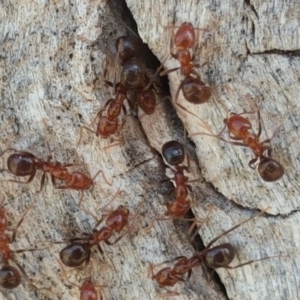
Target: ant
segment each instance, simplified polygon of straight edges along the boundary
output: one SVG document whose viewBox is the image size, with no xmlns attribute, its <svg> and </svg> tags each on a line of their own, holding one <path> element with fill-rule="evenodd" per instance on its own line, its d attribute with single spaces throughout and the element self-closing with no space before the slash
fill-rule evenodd
<svg viewBox="0 0 300 300">
<path fill-rule="evenodd" d="M 191 103 L 196 104 L 202 104 L 208 101 L 211 96 L 211 88 L 205 85 L 205 83 L 201 81 L 201 77 L 195 69 L 196 67 L 200 68 L 207 63 L 200 65 L 193 62 L 195 58 L 195 54 L 198 47 L 198 39 L 195 34 L 196 29 L 204 31 L 206 29 L 195 28 L 190 22 L 184 22 L 178 29 L 176 33 L 172 32 L 172 37 L 170 43 L 170 53 L 164 61 L 171 55 L 174 59 L 179 60 L 180 66 L 172 69 L 168 69 L 160 73 L 160 77 L 175 71 L 180 70 L 184 78 L 181 82 L 175 94 L 175 104 L 185 111 L 191 113 L 184 107 L 178 103 L 178 97 L 181 90 L 186 100 Z M 159 71 L 163 64 L 158 70 Z"/>
<path fill-rule="evenodd" d="M 98 295 L 96 288 L 108 287 L 106 286 L 108 285 L 96 285 L 92 282 L 91 278 L 86 279 L 82 285 L 80 286 L 69 280 L 66 275 L 66 271 L 62 263 L 56 257 L 57 262 L 60 264 L 62 271 L 62 273 L 63 275 L 70 284 L 79 288 L 80 292 L 80 300 L 96 300 L 98 299 L 103 300 L 103 297 L 101 289 L 100 292 L 99 298 Z"/>
<path fill-rule="evenodd" d="M 91 125 L 96 122 L 97 122 L 96 132 L 85 126 L 80 126 L 80 136 L 77 145 L 79 145 L 81 141 L 82 133 L 82 129 L 88 130 L 96 135 L 97 137 L 100 136 L 103 138 L 107 138 L 116 132 L 120 132 L 125 123 L 124 121 L 119 125 L 118 117 L 121 113 L 122 108 L 125 115 L 126 113 L 126 109 L 124 105 L 124 102 L 127 97 L 127 91 L 124 85 L 119 82 L 116 86 L 115 94 L 115 98 L 107 101 L 104 107 L 97 114 L 95 118 L 92 122 Z M 123 139 L 120 139 L 116 145 L 123 143 Z M 102 115 L 105 111 L 106 115 Z"/>
<path fill-rule="evenodd" d="M 139 59 L 139 54 L 141 50 L 138 44 L 134 39 L 129 36 L 122 36 L 116 39 L 116 46 L 117 56 L 116 60 L 122 68 L 121 75 L 121 81 L 128 90 L 138 90 L 137 94 L 136 105 L 147 115 L 153 114 L 156 104 L 156 99 L 155 94 L 151 86 L 153 81 L 149 79 L 146 75 L 144 66 Z M 116 71 L 116 65 L 115 68 Z"/>
<path fill-rule="evenodd" d="M 191 205 L 190 201 L 187 198 L 190 191 L 191 193 L 191 186 L 187 184 L 193 182 L 198 181 L 198 179 L 190 180 L 184 175 L 184 171 L 189 172 L 189 158 L 187 155 L 188 162 L 188 166 L 181 166 L 184 160 L 186 155 L 184 146 L 177 141 L 173 140 L 164 144 L 162 148 L 162 153 L 163 157 L 168 164 L 166 167 L 171 169 L 174 177 L 163 181 L 175 180 L 176 187 L 169 193 L 175 192 L 176 199 L 169 203 L 167 207 L 167 211 L 165 214 L 166 218 L 161 217 L 155 218 L 152 222 L 146 229 L 148 232 L 153 225 L 156 220 L 167 220 L 171 218 L 183 218 L 190 209 Z"/>
<path fill-rule="evenodd" d="M 29 176 L 28 181 L 23 181 L 11 179 L 5 180 L 0 181 L 1 182 L 10 182 L 22 184 L 28 184 L 34 179 L 37 170 L 43 171 L 43 176 L 42 174 L 40 189 L 38 193 L 41 192 L 44 186 L 45 182 L 46 173 L 50 173 L 52 182 L 55 188 L 60 189 L 72 189 L 80 191 L 88 190 L 93 184 L 96 177 L 101 173 L 103 174 L 102 170 L 98 171 L 93 178 L 82 172 L 78 171 L 69 172 L 67 168 L 76 165 L 74 164 L 62 164 L 58 162 L 51 163 L 52 155 L 48 156 L 47 161 L 38 158 L 29 152 L 24 151 L 20 151 L 13 148 L 7 148 L 1 154 L 0 152 L 0 157 L 4 155 L 5 152 L 9 151 L 13 151 L 15 152 L 8 157 L 7 162 L 7 166 L 10 172 L 16 176 L 21 177 Z M 64 182 L 64 185 L 57 185 L 56 180 L 60 180 Z M 104 178 L 107 184 L 111 185 L 106 179 L 104 176 Z M 82 200 L 82 196 L 79 202 L 79 207 Z"/>
<path fill-rule="evenodd" d="M 107 138 L 116 133 L 120 133 L 126 121 L 123 121 L 120 125 L 118 119 L 122 109 L 126 116 L 126 108 L 123 102 L 127 99 L 127 94 L 129 90 L 138 90 L 137 96 L 136 105 L 141 108 L 144 113 L 148 115 L 153 113 L 156 105 L 156 99 L 153 90 L 149 88 L 150 86 L 143 88 L 148 80 L 145 74 L 144 66 L 142 64 L 138 59 L 138 57 L 140 50 L 138 43 L 133 38 L 126 36 L 121 36 L 116 41 L 116 46 L 117 56 L 115 62 L 115 71 L 118 62 L 122 69 L 120 82 L 116 83 L 116 78 L 113 83 L 106 80 L 105 82 L 108 86 L 113 87 L 115 96 L 114 98 L 107 101 L 105 105 L 97 114 L 91 125 L 96 122 L 97 126 L 95 131 L 85 126 L 80 127 L 80 136 L 77 144 L 80 144 L 82 135 L 82 130 L 85 129 L 103 138 Z M 117 143 L 109 146 L 110 147 L 124 143 L 124 139 L 117 139 Z"/>
<path fill-rule="evenodd" d="M 251 149 L 255 157 L 249 161 L 248 165 L 253 169 L 255 169 L 254 164 L 259 160 L 257 168 L 259 174 L 262 179 L 267 182 L 273 182 L 279 180 L 284 174 L 284 168 L 279 162 L 272 158 L 272 150 L 270 146 L 265 143 L 270 143 L 272 139 L 267 139 L 260 142 L 259 140 L 262 130 L 262 122 L 260 112 L 258 108 L 256 108 L 259 126 L 257 135 L 253 130 L 252 125 L 249 119 L 241 115 L 246 114 L 254 113 L 255 111 L 244 112 L 239 114 L 231 113 L 231 117 L 224 119 L 224 123 L 225 125 L 221 131 L 216 135 L 204 133 L 200 134 L 202 134 L 215 137 L 230 144 L 238 146 L 242 146 L 247 147 Z M 229 141 L 220 136 L 227 127 L 229 138 L 234 141 Z M 191 137 L 200 133 L 195 133 L 190 135 Z M 266 151 L 266 155 L 264 154 Z"/>
<path fill-rule="evenodd" d="M 184 175 L 184 171 L 189 172 L 189 158 L 188 161 L 188 166 L 180 166 L 183 162 L 185 158 L 185 151 L 184 146 L 180 143 L 174 140 L 165 143 L 162 148 L 162 154 L 165 160 L 170 166 L 166 166 L 171 169 L 171 170 L 174 175 L 174 177 L 167 180 L 174 180 L 176 185 L 175 189 L 170 192 L 175 191 L 176 199 L 168 205 L 167 211 L 166 215 L 175 218 L 185 217 L 184 216 L 190 208 L 190 201 L 187 199 L 189 190 L 192 188 L 187 184 L 189 178 Z"/>
<path fill-rule="evenodd" d="M 205 249 L 200 252 L 197 252 L 189 258 L 182 256 L 177 257 L 172 260 L 163 262 L 162 264 L 169 263 L 173 263 L 173 267 L 166 267 L 162 269 L 155 274 L 153 272 L 153 265 L 150 263 L 150 270 L 152 277 L 152 279 L 156 281 L 160 287 L 168 291 L 170 293 L 163 296 L 164 297 L 171 295 L 179 295 L 179 293 L 168 290 L 166 287 L 170 286 L 171 287 L 180 281 L 185 282 L 191 277 L 193 268 L 197 266 L 204 265 L 207 267 L 214 269 L 219 268 L 235 269 L 255 262 L 278 257 L 285 257 L 282 255 L 264 257 L 256 260 L 251 260 L 235 266 L 230 266 L 230 264 L 234 259 L 237 254 L 237 251 L 233 245 L 229 243 L 223 243 L 217 246 L 210 247 L 219 239 L 239 227 L 243 224 L 263 214 L 268 209 L 265 209 L 260 212 L 234 226 L 228 230 L 222 233 L 210 241 L 207 245 Z"/>
<path fill-rule="evenodd" d="M 60 259 L 65 266 L 72 267 L 78 267 L 84 263 L 88 264 L 90 259 L 91 249 L 93 246 L 98 245 L 99 252 L 103 254 L 103 252 L 99 244 L 102 241 L 108 245 L 112 245 L 117 243 L 127 232 L 122 234 L 112 242 L 109 240 L 114 232 L 120 233 L 128 223 L 129 211 L 127 208 L 121 205 L 116 209 L 109 214 L 102 217 L 96 224 L 95 228 L 102 222 L 106 219 L 105 226 L 98 230 L 94 229 L 94 232 L 91 234 L 86 234 L 85 233 L 86 237 L 76 238 L 71 239 L 71 244 L 67 246 L 60 251 Z"/>
<path fill-rule="evenodd" d="M 27 278 L 30 280 L 27 275 L 23 267 L 17 262 L 13 256 L 13 253 L 21 253 L 30 251 L 32 252 L 38 250 L 43 250 L 46 248 L 34 249 L 29 249 L 11 250 L 9 245 L 15 241 L 17 229 L 20 227 L 27 213 L 32 207 L 32 206 L 26 209 L 18 223 L 13 231 L 11 239 L 6 232 L 8 228 L 8 222 L 5 209 L 2 202 L 0 209 L 0 251 L 2 259 L 3 266 L 0 270 L 0 286 L 7 289 L 11 289 L 15 288 L 20 285 L 21 281 L 21 276 L 20 272 Z M 9 261 L 13 261 L 18 268 L 18 269 L 10 265 Z M 31 282 L 29 283 L 35 288 L 36 288 Z"/>
</svg>

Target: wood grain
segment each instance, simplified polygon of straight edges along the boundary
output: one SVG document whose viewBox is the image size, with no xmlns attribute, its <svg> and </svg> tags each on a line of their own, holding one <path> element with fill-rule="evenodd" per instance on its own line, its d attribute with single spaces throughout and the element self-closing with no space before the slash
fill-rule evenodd
<svg viewBox="0 0 300 300">
<path fill-rule="evenodd" d="M 252 156 L 249 150 L 232 146 L 215 139 L 199 135 L 191 138 L 196 145 L 196 154 L 191 144 L 186 145 L 191 161 L 190 179 L 200 178 L 198 183 L 193 184 L 193 195 L 196 200 L 192 210 L 198 219 L 205 218 L 209 204 L 215 208 L 199 231 L 204 244 L 224 230 L 249 217 L 259 209 L 271 206 L 267 214 L 251 221 L 220 241 L 230 241 L 239 249 L 239 256 L 233 264 L 269 255 L 290 254 L 292 257 L 268 260 L 235 270 L 217 270 L 225 291 L 213 280 L 208 284 L 201 268 L 197 268 L 188 282 L 176 285 L 173 289 L 181 293 L 176 299 L 298 299 L 299 274 L 299 216 L 298 212 L 299 176 L 299 113 L 297 104 L 299 68 L 297 31 L 300 18 L 294 2 L 263 4 L 259 2 L 218 1 L 180 1 L 169 3 L 161 1 L 126 1 L 138 26 L 139 35 L 161 61 L 168 54 L 170 33 L 164 26 L 188 21 L 197 27 L 207 27 L 211 31 L 202 38 L 198 59 L 202 62 L 209 59 L 210 63 L 200 70 L 203 80 L 212 87 L 213 96 L 210 102 L 201 106 L 189 105 L 180 97 L 180 102 L 207 123 L 213 132 L 218 132 L 228 111 L 240 112 L 253 106 L 253 98 L 261 110 L 267 135 L 271 136 L 281 121 L 283 126 L 273 140 L 275 157 L 285 166 L 286 174 L 278 183 L 266 184 L 247 165 Z M 135 117 L 133 113 L 127 116 L 123 134 L 126 145 L 103 149 L 112 142 L 84 131 L 81 144 L 77 147 L 79 127 L 90 124 L 97 112 L 114 93 L 104 82 L 104 72 L 107 67 L 107 79 L 114 80 L 115 38 L 129 33 L 130 21 L 126 9 L 119 1 L 35 2 L 27 0 L 17 4 L 7 0 L 0 4 L 1 21 L 1 103 L 0 107 L 2 136 L 0 143 L 1 151 L 10 145 L 15 148 L 30 151 L 39 157 L 46 158 L 49 154 L 46 144 L 48 140 L 55 159 L 64 163 L 83 163 L 82 169 L 93 176 L 100 168 L 113 186 L 107 185 L 102 176 L 98 176 L 92 189 L 84 193 L 83 206 L 101 218 L 103 208 L 120 187 L 121 192 L 110 207 L 126 204 L 133 213 L 138 212 L 137 229 L 147 226 L 153 218 L 166 212 L 165 203 L 172 198 L 168 194 L 172 184 L 159 185 L 159 181 L 166 178 L 165 169 L 158 154 L 164 142 L 174 139 L 185 142 L 182 121 L 189 134 L 203 130 L 198 119 L 173 107 L 163 90 L 158 92 L 158 103 L 155 115 Z M 85 268 L 68 271 L 68 278 L 80 285 L 90 275 L 95 282 L 109 285 L 103 291 L 105 299 L 159 299 L 164 292 L 147 276 L 149 263 L 159 263 L 180 255 L 192 255 L 194 250 L 189 240 L 184 222 L 162 222 L 157 222 L 148 234 L 141 230 L 131 237 L 127 236 L 114 246 L 103 246 L 105 253 L 102 264 L 98 251 L 93 251 L 90 264 Z M 14 249 L 39 247 L 41 241 L 60 241 L 72 237 L 72 231 L 92 232 L 95 220 L 77 207 L 80 196 L 79 192 L 55 190 L 49 181 L 18 231 Z M 52 244 L 51 250 L 16 254 L 16 258 L 36 285 L 44 290 L 34 290 L 25 278 L 20 286 L 14 290 L 0 290 L 0 299 L 80 299 L 78 290 L 61 277 L 60 267 L 55 259 L 65 244 Z M 11 227 L 17 223 L 23 211 L 32 203 L 35 191 L 39 190 L 41 174 L 28 185 L 0 183 Z M 181 78 L 178 71 L 169 75 L 171 95 L 175 93 Z M 1 179 L 13 178 L 6 168 L 6 154 L 1 159 Z M 168 59 L 166 68 L 177 66 L 176 60 Z M 145 57 L 145 65 L 152 65 Z"/>
</svg>

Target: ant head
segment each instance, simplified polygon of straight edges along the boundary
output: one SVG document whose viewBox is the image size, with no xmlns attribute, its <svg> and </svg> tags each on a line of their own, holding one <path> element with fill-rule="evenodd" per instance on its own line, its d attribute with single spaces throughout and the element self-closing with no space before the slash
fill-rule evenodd
<svg viewBox="0 0 300 300">
<path fill-rule="evenodd" d="M 185 153 L 184 146 L 180 143 L 176 141 L 169 141 L 164 144 L 162 148 L 162 154 L 164 158 L 168 164 L 173 166 L 181 164 L 184 160 L 185 156 Z"/>
<path fill-rule="evenodd" d="M 89 244 L 83 243 L 85 244 L 79 243 L 73 243 L 63 248 L 60 252 L 60 259 L 64 265 L 65 265 L 69 267 L 76 267 L 80 266 L 84 261 L 88 262 L 90 255 L 90 248 Z"/>
<path fill-rule="evenodd" d="M 9 156 L 7 161 L 7 165 L 10 172 L 17 176 L 25 176 L 32 175 L 35 171 L 35 161 L 33 156 L 25 155 L 27 154 L 22 154 L 14 153 Z"/>
<path fill-rule="evenodd" d="M 176 46 L 177 47 L 192 48 L 194 46 L 195 42 L 195 32 L 194 28 L 192 24 L 188 22 L 184 22 L 179 28 L 176 33 L 174 39 L 174 43 Z"/>
<path fill-rule="evenodd" d="M 283 176 L 284 172 L 284 169 L 280 163 L 273 159 L 265 157 L 262 157 L 258 165 L 258 169 L 257 169 L 260 176 L 264 181 L 269 182 L 273 182 L 279 179 Z"/>
<path fill-rule="evenodd" d="M 236 251 L 233 245 L 229 243 L 224 243 L 217 246 L 210 248 L 203 252 L 204 264 L 211 268 L 216 268 L 227 267 L 233 260 L 235 256 L 236 252 Z"/>
<path fill-rule="evenodd" d="M 106 224 L 109 227 L 115 228 L 116 232 L 120 232 L 124 227 L 127 223 L 128 218 L 129 214 L 129 211 L 125 206 L 121 205 L 107 217 Z"/>
<path fill-rule="evenodd" d="M 12 289 L 17 287 L 21 282 L 21 278 L 20 273 L 15 267 L 8 265 L 7 266 L 3 266 L 0 270 L 0 286 L 7 289 Z"/>
<path fill-rule="evenodd" d="M 90 294 L 95 295 L 96 295 L 96 290 L 94 284 L 92 282 L 91 278 L 89 278 L 86 280 L 85 281 L 80 288 L 82 294 L 86 294 L 85 293 L 90 296 L 92 295 Z M 87 298 L 82 297 L 79 299 L 91 299 L 89 298 Z M 95 298 L 91 298 L 92 299 L 94 299 Z"/>
</svg>

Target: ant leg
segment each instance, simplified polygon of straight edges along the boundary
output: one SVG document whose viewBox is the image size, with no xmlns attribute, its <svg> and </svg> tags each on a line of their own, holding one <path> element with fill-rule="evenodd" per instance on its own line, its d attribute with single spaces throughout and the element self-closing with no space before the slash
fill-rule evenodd
<svg viewBox="0 0 300 300">
<path fill-rule="evenodd" d="M 18 268 L 20 270 L 24 277 L 26 277 L 26 278 L 31 286 L 36 290 L 50 290 L 47 288 L 39 288 L 34 284 L 33 284 L 32 280 L 27 274 L 25 270 L 14 258 L 10 258 Z"/>
<path fill-rule="evenodd" d="M 201 123 L 202 124 L 201 127 L 202 127 L 208 131 L 213 135 L 213 133 L 211 131 L 202 119 L 198 116 L 192 112 L 188 110 L 182 105 L 178 102 L 178 98 L 179 94 L 182 89 L 184 82 L 185 81 L 182 81 L 177 89 L 176 93 L 175 94 L 175 105 L 177 106 L 184 111 L 192 115 L 198 119 Z M 194 133 L 193 135 L 195 135 Z"/>
<path fill-rule="evenodd" d="M 94 181 L 99 174 L 102 174 L 103 177 L 105 182 L 110 186 L 112 186 L 112 181 L 111 183 L 107 180 L 103 171 L 101 170 L 100 170 L 94 175 L 95 176 L 91 179 L 93 183 Z"/>
<path fill-rule="evenodd" d="M 255 165 L 256 161 L 257 163 L 258 157 L 255 158 L 251 160 L 250 161 L 248 164 L 248 165 L 250 168 L 255 169 L 254 163 Z"/>
<path fill-rule="evenodd" d="M 155 268 L 164 264 L 169 264 L 182 260 L 187 260 L 187 257 L 183 256 L 178 256 L 173 259 L 169 260 L 167 260 L 159 264 L 155 264 L 155 265 L 151 263 L 149 264 L 148 273 L 148 277 L 151 277 L 149 276 L 150 274 L 152 278 L 155 276 L 153 270 Z"/>
<path fill-rule="evenodd" d="M 201 223 L 198 227 L 198 231 L 197 229 L 195 233 L 191 238 L 191 239 L 193 243 L 196 236 L 197 235 L 199 230 L 206 221 L 208 220 L 209 216 L 214 208 L 213 205 L 210 205 L 208 209 L 208 211 L 205 217 L 201 222 Z M 195 227 L 196 226 L 198 221 L 196 219 L 190 227 L 188 231 L 189 236 L 193 231 Z"/>
<path fill-rule="evenodd" d="M 167 291 L 167 293 L 159 296 L 162 298 L 164 298 L 174 296 L 180 296 L 180 293 L 175 291 L 172 291 L 163 286 L 160 286 L 161 288 Z"/>
<path fill-rule="evenodd" d="M 159 216 L 161 217 L 157 217 L 153 219 L 149 225 L 142 229 L 142 232 L 143 230 L 146 234 L 150 232 L 151 228 L 153 227 L 155 222 L 158 221 L 164 221 L 169 220 L 172 218 L 168 216 Z"/>
<path fill-rule="evenodd" d="M 124 233 L 117 238 L 116 239 L 115 241 L 111 242 L 108 240 L 103 241 L 108 245 L 110 246 L 115 244 L 124 237 L 127 233 L 126 231 L 125 233 Z"/>
<path fill-rule="evenodd" d="M 81 126 L 80 129 L 79 138 L 77 142 L 77 146 L 79 146 L 81 142 L 82 136 L 82 130 L 84 129 L 93 133 L 97 135 L 97 132 L 92 130 L 89 128 L 85 126 Z"/>
<path fill-rule="evenodd" d="M 79 206 L 79 208 L 83 211 L 88 214 L 97 222 L 94 227 L 95 228 L 100 225 L 107 216 L 111 211 L 106 214 L 104 214 L 102 218 L 100 220 L 92 213 L 86 209 L 82 207 Z M 113 202 L 120 193 L 120 188 L 119 188 L 111 200 L 106 204 L 105 205 L 103 208 L 103 209 L 108 205 Z"/>
<path fill-rule="evenodd" d="M 40 190 L 36 192 L 38 193 L 41 193 L 44 187 L 46 175 L 46 173 L 44 172 L 41 179 Z"/>
<path fill-rule="evenodd" d="M 62 274 L 62 275 L 68 282 L 70 284 L 73 286 L 74 286 L 80 289 L 80 286 L 76 284 L 67 278 L 67 273 L 63 265 L 59 259 L 55 256 L 54 257 L 59 264 L 61 268 Z"/>
<path fill-rule="evenodd" d="M 27 208 L 20 219 L 13 231 L 11 242 L 12 243 L 14 242 L 16 238 L 16 234 L 18 229 L 21 225 L 24 220 L 25 217 L 29 210 L 33 208 L 33 204 Z"/>
<path fill-rule="evenodd" d="M 160 76 L 164 76 L 170 73 L 174 72 L 181 69 L 179 68 L 181 67 L 175 67 L 177 68 L 168 69 L 164 71 L 159 74 Z"/>
<path fill-rule="evenodd" d="M 36 170 L 34 170 L 34 171 L 30 176 L 27 181 L 24 181 L 26 182 L 11 179 L 5 180 L 0 180 L 0 182 L 9 182 L 21 184 L 28 184 L 32 181 L 35 176 L 36 172 Z"/>
<path fill-rule="evenodd" d="M 273 258 L 288 257 L 290 256 L 287 255 L 277 255 L 273 256 L 268 256 L 255 260 L 251 260 L 246 262 L 233 267 L 231 266 L 223 267 L 229 269 L 234 269 L 245 266 L 246 265 L 252 264 L 252 263 L 260 261 L 269 259 Z"/>
<path fill-rule="evenodd" d="M 239 223 L 228 230 L 222 233 L 212 240 L 210 241 L 206 247 L 206 249 L 208 249 L 219 239 L 223 236 L 227 235 L 229 233 L 242 225 L 247 222 L 248 222 L 253 219 L 265 213 L 269 208 L 268 206 L 267 208 L 266 208 L 262 210 L 258 213 L 255 214 L 251 217 Z"/>
</svg>

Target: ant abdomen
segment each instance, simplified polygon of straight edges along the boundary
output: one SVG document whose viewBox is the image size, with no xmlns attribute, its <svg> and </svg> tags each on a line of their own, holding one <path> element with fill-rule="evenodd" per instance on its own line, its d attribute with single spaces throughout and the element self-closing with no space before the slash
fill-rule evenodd
<svg viewBox="0 0 300 300">
<path fill-rule="evenodd" d="M 264 181 L 268 182 L 272 182 L 277 180 L 281 178 L 284 174 L 284 169 L 280 163 L 275 160 L 270 158 L 265 157 L 261 159 L 257 169 L 259 174 Z"/>
<path fill-rule="evenodd" d="M 199 79 L 200 78 L 195 78 L 191 76 L 185 76 L 187 77 L 183 79 L 182 86 L 182 91 L 185 98 L 188 102 L 195 104 L 201 104 L 207 102 L 211 96 L 211 89 L 205 85 L 206 84 Z"/>
<path fill-rule="evenodd" d="M 60 252 L 60 259 L 63 263 L 65 265 L 69 267 L 76 267 L 80 266 L 83 262 L 88 262 L 88 261 L 90 257 L 90 245 L 86 243 L 73 243 L 63 248 Z"/>
<path fill-rule="evenodd" d="M 18 287 L 21 282 L 21 278 L 20 273 L 15 267 L 8 265 L 4 266 L 0 269 L 0 286 L 7 289 L 12 289 Z"/>
<path fill-rule="evenodd" d="M 208 267 L 213 268 L 218 268 L 227 267 L 233 260 L 235 256 L 236 251 L 232 244 L 229 243 L 225 243 L 211 248 L 205 253 L 204 258 L 204 262 Z"/>
<path fill-rule="evenodd" d="M 181 164 L 184 160 L 185 156 L 185 153 L 183 145 L 176 141 L 170 141 L 166 143 L 165 143 L 162 148 L 162 154 L 167 163 L 172 166 Z"/>
<path fill-rule="evenodd" d="M 128 36 L 122 36 L 118 38 L 117 38 L 115 46 L 118 54 L 119 64 L 122 66 L 128 61 L 137 56 L 140 50 L 139 44 L 132 38 Z"/>
<path fill-rule="evenodd" d="M 10 172 L 17 176 L 21 176 L 19 177 L 31 175 L 35 172 L 36 167 L 35 166 L 35 160 L 34 156 L 18 154 L 19 153 L 14 153 L 9 156 L 7 161 L 7 165 Z"/>
</svg>

